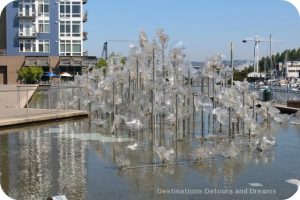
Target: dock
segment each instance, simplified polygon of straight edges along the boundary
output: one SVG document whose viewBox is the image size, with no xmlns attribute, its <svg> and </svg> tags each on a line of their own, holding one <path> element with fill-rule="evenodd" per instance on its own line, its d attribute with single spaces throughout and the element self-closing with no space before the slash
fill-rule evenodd
<svg viewBox="0 0 300 200">
<path fill-rule="evenodd" d="M 280 104 L 275 104 L 274 107 L 278 109 L 278 111 L 279 109 L 281 113 L 291 114 L 298 113 L 296 112 L 300 111 L 300 108 L 290 107 L 286 106 L 288 105 Z"/>
</svg>

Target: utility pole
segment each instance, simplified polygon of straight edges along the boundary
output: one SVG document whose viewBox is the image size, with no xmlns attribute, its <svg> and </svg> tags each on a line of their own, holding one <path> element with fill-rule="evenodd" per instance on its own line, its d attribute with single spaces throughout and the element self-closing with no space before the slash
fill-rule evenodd
<svg viewBox="0 0 300 200">
<path fill-rule="evenodd" d="M 233 42 L 231 42 L 230 49 L 231 64 L 232 73 L 231 80 L 231 86 L 233 86 L 233 75 L 234 71 L 233 60 Z"/>
<path fill-rule="evenodd" d="M 273 73 L 274 69 L 272 55 L 272 34 L 270 34 L 270 40 L 269 38 L 270 44 L 270 62 L 271 76 L 270 75 L 271 81 L 273 77 Z"/>
</svg>

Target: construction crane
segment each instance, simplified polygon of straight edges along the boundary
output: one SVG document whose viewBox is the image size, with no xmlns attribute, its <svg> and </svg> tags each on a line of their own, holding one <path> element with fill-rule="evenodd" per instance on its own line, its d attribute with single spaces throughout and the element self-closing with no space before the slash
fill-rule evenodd
<svg viewBox="0 0 300 200">
<path fill-rule="evenodd" d="M 111 43 L 111 42 L 116 43 L 135 43 L 138 41 L 130 40 L 108 40 L 104 42 L 103 46 L 102 55 L 102 59 L 103 57 L 106 61 L 108 58 L 108 42 Z"/>
<path fill-rule="evenodd" d="M 243 43 L 252 42 L 254 42 L 254 73 L 259 73 L 259 43 L 263 42 L 267 42 L 270 43 L 270 51 L 271 69 L 272 71 L 273 66 L 272 61 L 272 43 L 275 42 L 279 42 L 279 40 L 274 40 L 272 39 L 272 35 L 270 35 L 270 39 L 265 39 L 261 37 L 256 35 L 256 36 L 248 38 L 245 38 L 243 41 Z"/>
</svg>

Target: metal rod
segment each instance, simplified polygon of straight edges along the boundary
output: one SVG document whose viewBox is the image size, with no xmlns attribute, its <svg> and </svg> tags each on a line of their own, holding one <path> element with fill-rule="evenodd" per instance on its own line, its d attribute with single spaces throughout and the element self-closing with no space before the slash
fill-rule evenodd
<svg viewBox="0 0 300 200">
<path fill-rule="evenodd" d="M 233 42 L 231 42 L 231 48 L 230 53 L 231 51 L 231 57 L 230 55 L 231 59 L 231 67 L 232 71 L 231 80 L 231 86 L 233 86 L 233 72 L 234 74 L 233 70 L 234 72 L 233 59 Z"/>
<path fill-rule="evenodd" d="M 176 138 L 175 139 L 177 144 L 178 136 L 178 95 L 177 93 L 175 98 L 176 98 L 175 102 L 176 100 L 176 113 L 175 120 L 176 132 L 176 136 L 175 134 Z"/>
<path fill-rule="evenodd" d="M 48 90 L 48 109 L 51 109 L 51 85 Z"/>
<path fill-rule="evenodd" d="M 26 89 L 26 115 L 30 114 L 29 113 L 28 106 L 29 108 L 28 103 L 28 99 L 29 101 L 28 94 L 28 89 Z"/>
</svg>

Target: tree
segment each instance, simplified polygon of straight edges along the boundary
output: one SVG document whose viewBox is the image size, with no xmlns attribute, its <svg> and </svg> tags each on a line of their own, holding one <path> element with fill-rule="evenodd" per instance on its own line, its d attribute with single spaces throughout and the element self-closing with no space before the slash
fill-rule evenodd
<svg viewBox="0 0 300 200">
<path fill-rule="evenodd" d="M 296 61 L 297 59 L 297 53 L 296 49 L 294 49 L 291 51 L 289 56 L 292 61 Z"/>
<path fill-rule="evenodd" d="M 96 68 L 98 68 L 102 70 L 104 74 L 106 74 L 107 66 L 108 68 L 107 60 L 104 58 L 100 58 L 98 61 L 97 65 L 96 63 Z"/>
<path fill-rule="evenodd" d="M 43 71 L 41 67 L 31 66 L 29 67 L 23 67 L 19 70 L 17 71 L 19 79 L 19 80 L 24 81 L 27 83 L 31 84 L 36 83 L 40 80 L 43 74 Z"/>
<path fill-rule="evenodd" d="M 247 75 L 252 72 L 253 72 L 253 68 L 254 70 L 253 66 L 248 67 L 247 69 L 247 67 L 244 69 L 240 71 L 236 70 L 234 70 L 233 79 L 236 81 L 243 81 L 246 77 L 247 79 Z"/>
</svg>

